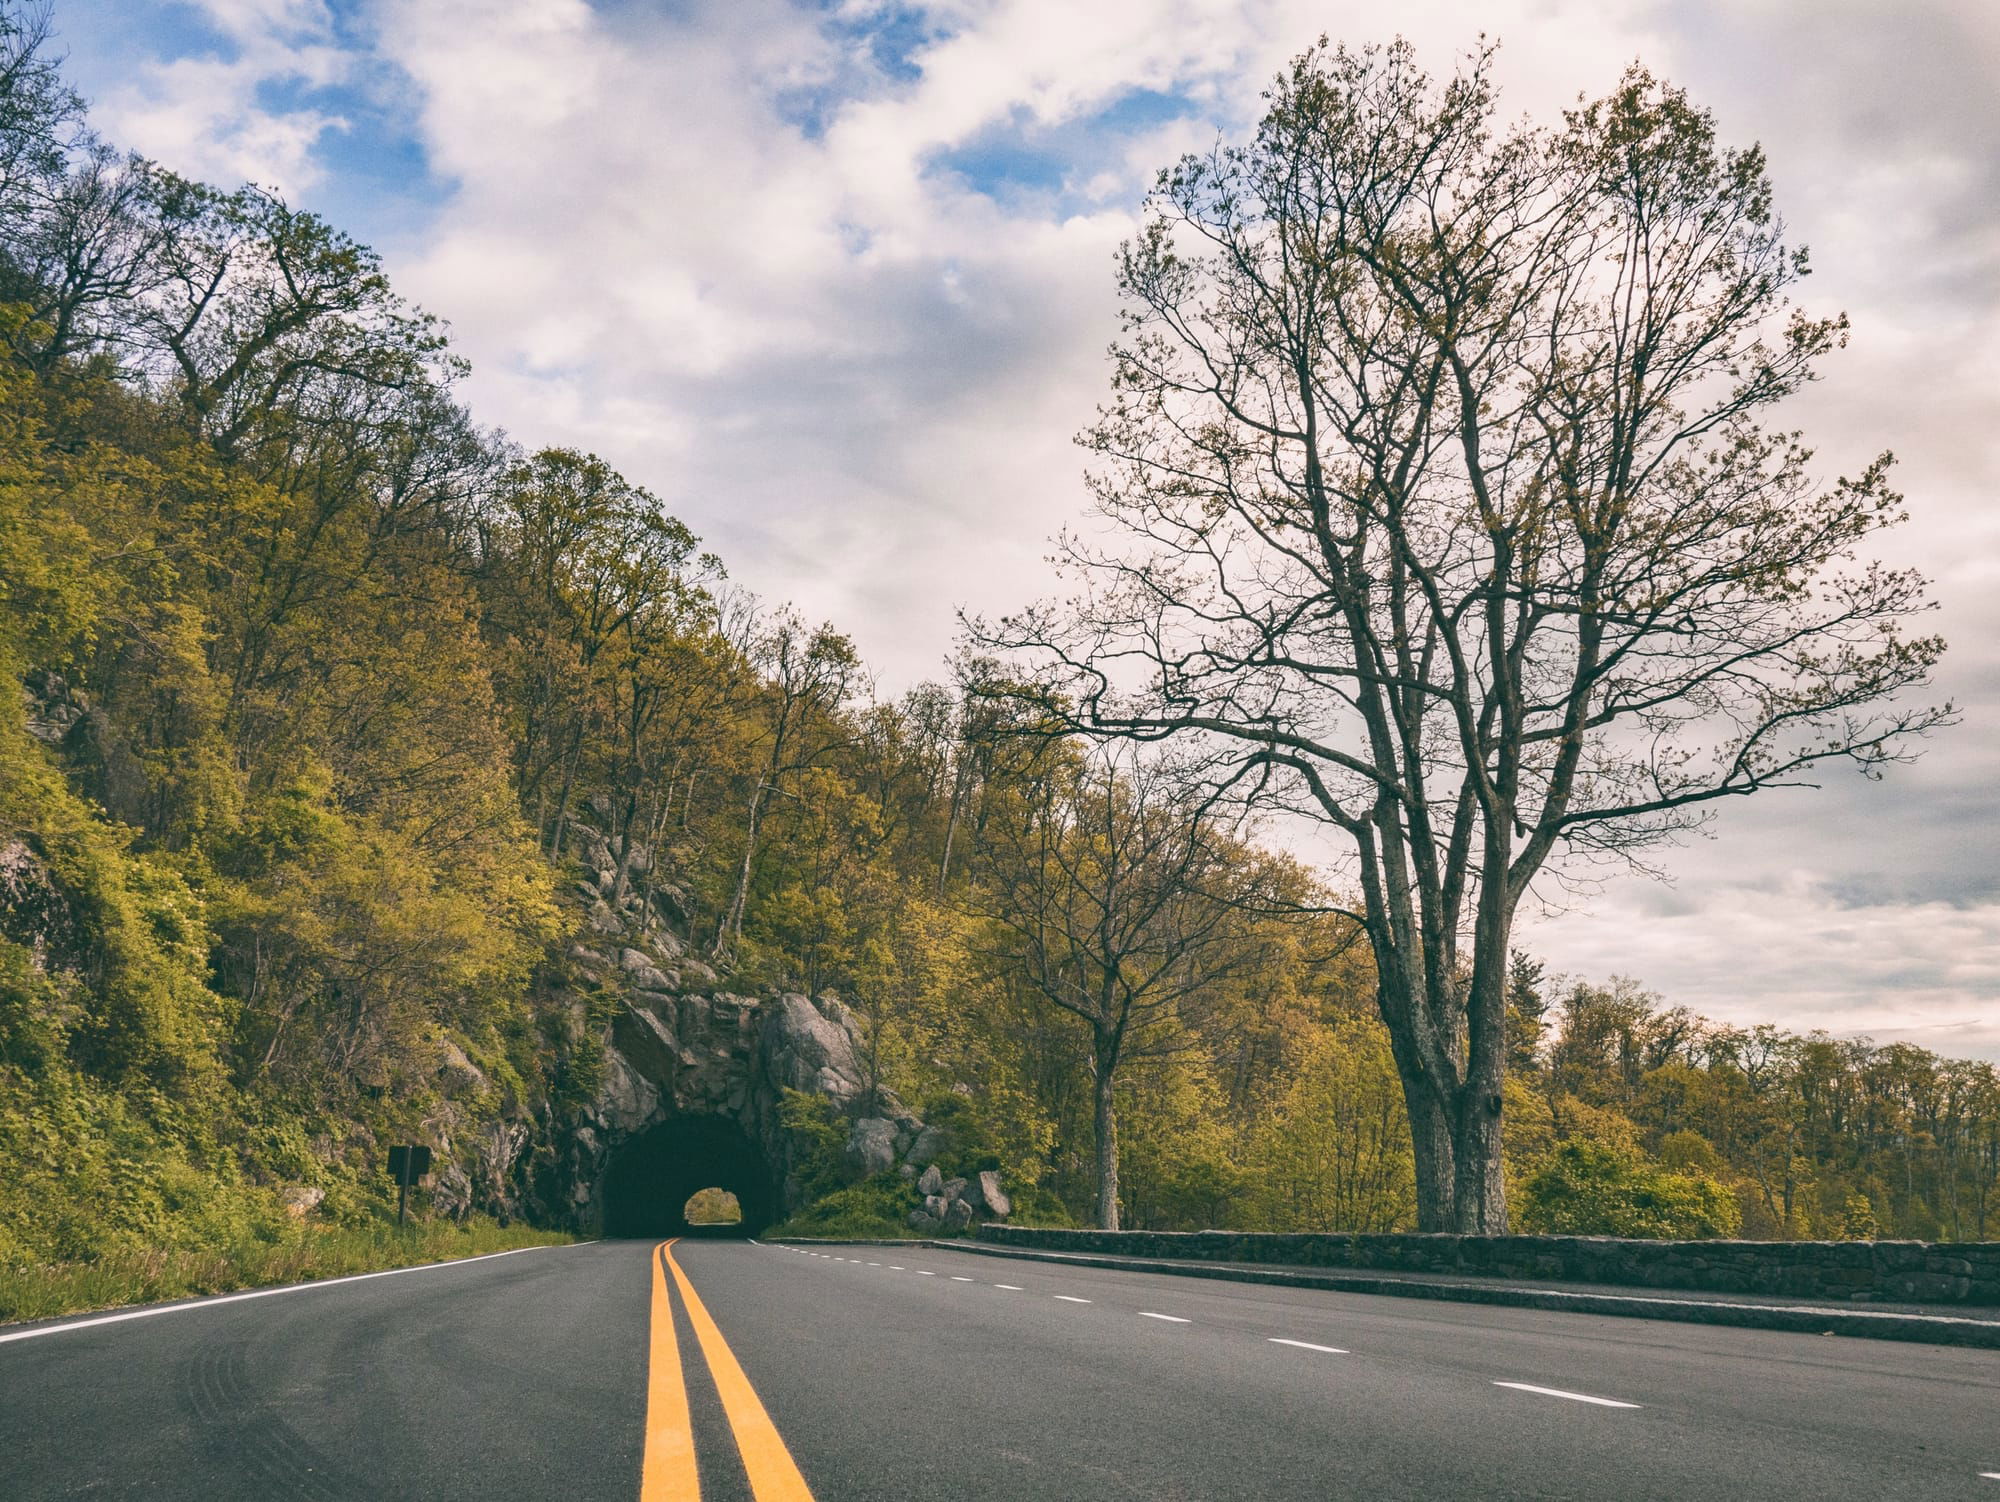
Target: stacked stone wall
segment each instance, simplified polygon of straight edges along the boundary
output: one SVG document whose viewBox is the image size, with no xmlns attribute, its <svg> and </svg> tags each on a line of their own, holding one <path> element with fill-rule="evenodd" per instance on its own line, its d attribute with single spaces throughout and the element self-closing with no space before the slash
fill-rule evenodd
<svg viewBox="0 0 2000 1502">
<path fill-rule="evenodd" d="M 1331 1234 L 1226 1232 L 1102 1232 L 987 1225 L 978 1238 L 997 1245 L 1101 1254 L 1531 1279 L 1728 1293 L 1754 1293 L 1820 1300 L 2000 1305 L 2000 1242 L 1954 1243 L 1916 1242 L 1647 1241 L 1565 1236 L 1464 1236 L 1444 1234 Z"/>
</svg>

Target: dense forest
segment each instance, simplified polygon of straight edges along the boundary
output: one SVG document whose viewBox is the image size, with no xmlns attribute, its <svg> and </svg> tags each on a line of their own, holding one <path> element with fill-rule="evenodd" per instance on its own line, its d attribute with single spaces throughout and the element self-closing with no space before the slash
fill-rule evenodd
<svg viewBox="0 0 2000 1502">
<path fill-rule="evenodd" d="M 442 323 L 399 298 L 370 250 L 263 189 L 207 187 L 97 139 L 31 18 L 9 6 L 0 17 L 0 663 L 0 704 L 0 1264 L 84 1261 L 117 1251 L 295 1234 L 299 1221 L 358 1226 L 386 1213 L 380 1146 L 409 1139 L 464 1145 L 494 1123 L 547 1123 L 596 1085 L 596 1036 L 545 997 L 599 894 L 573 863 L 580 826 L 612 846 L 619 890 L 638 889 L 735 990 L 836 991 L 865 1022 L 870 1068 L 904 1099 L 970 1124 L 1043 1216 L 1159 1228 L 1394 1229 L 1416 1224 L 1413 1149 L 1369 948 L 1326 883 L 1174 760 L 1064 734 L 993 683 L 1005 666 L 967 652 L 946 681 L 880 694 L 849 638 L 745 591 L 652 494 L 594 457 L 482 429 L 453 394 L 461 370 Z M 1712 1024 L 1624 982 L 1561 979 L 1517 952 L 1507 971 L 1506 1171 L 1516 1227 L 1620 1234 L 1974 1238 L 2000 1234 L 2000 1076 L 1914 1047 Z"/>
</svg>

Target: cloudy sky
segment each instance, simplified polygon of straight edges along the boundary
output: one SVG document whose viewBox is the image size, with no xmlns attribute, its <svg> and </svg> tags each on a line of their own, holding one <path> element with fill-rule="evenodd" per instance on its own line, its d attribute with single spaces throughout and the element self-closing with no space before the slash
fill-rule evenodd
<svg viewBox="0 0 2000 1502">
<path fill-rule="evenodd" d="M 587 446 L 668 500 L 750 587 L 836 621 L 855 635 L 890 692 L 940 671 L 958 609 L 1003 610 L 1045 590 L 1044 539 L 1082 507 L 1074 434 L 1102 392 L 1114 314 L 1110 258 L 1156 168 L 1253 120 L 1264 81 L 1322 31 L 1353 43 L 1407 34 L 1440 72 L 1483 31 L 1499 37 L 1508 107 L 1545 117 L 1640 57 L 1715 109 L 1728 138 L 1766 144 L 1783 213 L 1815 255 L 1809 302 L 1853 315 L 1854 343 L 1794 411 L 1833 476 L 1890 447 L 1916 518 L 1894 551 L 1934 576 L 1952 649 L 1943 686 L 1965 715 L 1917 767 L 1739 807 L 1670 861 L 1671 884 L 1622 879 L 1535 920 L 1525 940 L 1565 971 L 1628 975 L 1716 1017 L 1908 1039 L 1945 1052 L 2000 1057 L 2000 509 L 2000 11 L 1992 0 L 1414 0 L 1393 7 L 1340 0 L 335 0 L 56 0 L 61 41 L 103 133 L 194 176 L 272 184 L 382 250 L 401 289 L 453 323 L 475 414 L 529 443 Z"/>
</svg>

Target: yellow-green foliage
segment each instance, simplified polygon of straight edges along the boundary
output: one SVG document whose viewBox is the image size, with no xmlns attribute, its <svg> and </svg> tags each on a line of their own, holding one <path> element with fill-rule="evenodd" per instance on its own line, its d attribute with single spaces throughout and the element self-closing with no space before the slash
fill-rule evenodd
<svg viewBox="0 0 2000 1502">
<path fill-rule="evenodd" d="M 1415 1208 L 1411 1147 L 1386 1029 L 1376 1020 L 1347 1018 L 1318 1033 L 1305 1047 L 1293 1085 L 1272 1117 L 1254 1131 L 1250 1151 L 1259 1186 L 1255 1212 L 1259 1224 L 1268 1229 L 1381 1233 L 1412 1228 Z"/>
<path fill-rule="evenodd" d="M 1534 1233 L 1680 1239 L 1731 1237 L 1740 1229 L 1740 1212 L 1735 1198 L 1724 1185 L 1705 1175 L 1669 1172 L 1638 1153 L 1599 1142 L 1577 1139 L 1563 1143 L 1523 1181 L 1518 1219 L 1521 1230 Z"/>
<path fill-rule="evenodd" d="M 697 1225 L 738 1223 L 742 1220 L 741 1206 L 734 1195 L 718 1188 L 708 1188 L 697 1192 L 686 1204 L 684 1212 L 689 1223 Z"/>
<path fill-rule="evenodd" d="M 229 1292 L 241 1288 L 300 1282 L 571 1241 L 568 1235 L 476 1218 L 465 1223 L 427 1222 L 401 1228 L 382 1223 L 356 1228 L 292 1223 L 274 1228 L 219 1229 L 208 1240 L 187 1247 L 165 1244 L 109 1251 L 88 1261 L 54 1264 L 0 1260 L 0 1320 L 34 1319 L 132 1304 Z"/>
<path fill-rule="evenodd" d="M 911 1229 L 907 1217 L 922 1201 L 912 1184 L 889 1171 L 823 1194 L 768 1234 L 776 1237 L 817 1237 L 859 1239 L 916 1239 L 928 1234 Z"/>
</svg>

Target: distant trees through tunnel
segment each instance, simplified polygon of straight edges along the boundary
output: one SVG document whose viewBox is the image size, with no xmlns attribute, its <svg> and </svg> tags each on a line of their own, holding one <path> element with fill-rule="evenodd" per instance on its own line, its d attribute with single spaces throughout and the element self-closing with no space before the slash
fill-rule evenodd
<svg viewBox="0 0 2000 1502">
<path fill-rule="evenodd" d="M 709 1187 L 696 1192 L 686 1203 L 683 1211 L 684 1217 L 690 1226 L 734 1225 L 742 1220 L 740 1203 L 734 1194 L 716 1187 Z"/>
<path fill-rule="evenodd" d="M 754 1236 L 777 1217 L 777 1205 L 772 1173 L 760 1150 L 734 1122 L 713 1115 L 672 1118 L 638 1134 L 613 1151 L 602 1182 L 603 1234 L 609 1238 L 685 1235 Z M 732 1200 L 740 1219 L 723 1219 Z"/>
</svg>

